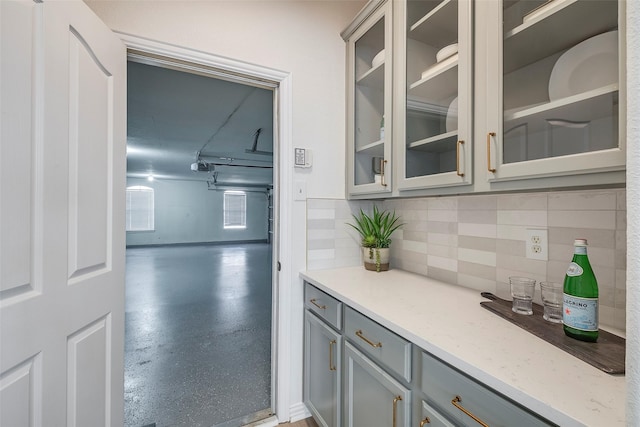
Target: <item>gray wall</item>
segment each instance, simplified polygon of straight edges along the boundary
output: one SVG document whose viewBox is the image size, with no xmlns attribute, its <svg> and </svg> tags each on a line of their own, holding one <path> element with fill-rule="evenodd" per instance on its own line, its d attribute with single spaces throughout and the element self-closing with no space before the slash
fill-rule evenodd
<svg viewBox="0 0 640 427">
<path fill-rule="evenodd" d="M 247 228 L 243 230 L 236 229 L 224 230 L 223 225 L 223 190 L 208 190 L 206 182 L 169 180 L 158 180 L 151 182 L 140 179 L 127 179 L 127 186 L 141 185 L 153 188 L 155 201 L 155 231 L 127 232 L 127 246 L 186 243 L 221 242 L 268 240 L 267 218 L 268 212 L 266 192 L 247 191 Z"/>
<path fill-rule="evenodd" d="M 385 200 L 377 205 L 399 215 L 404 226 L 392 235 L 391 267 L 400 269 L 480 291 L 488 291 L 504 298 L 510 298 L 508 276 L 534 277 L 537 281 L 563 281 L 568 263 L 573 255 L 573 240 L 578 237 L 588 239 L 590 261 L 599 283 L 599 318 L 601 324 L 620 330 L 626 329 L 627 283 L 626 271 L 627 255 L 627 196 L 625 188 L 607 189 L 451 196 Z M 362 208 L 367 211 L 372 210 L 372 202 L 323 199 L 307 199 L 307 269 L 312 270 L 361 265 L 361 255 L 357 233 L 346 224 L 353 221 L 352 214 Z M 548 230 L 548 260 L 536 260 L 525 257 L 528 228 Z M 534 298 L 540 303 L 539 292 Z"/>
</svg>

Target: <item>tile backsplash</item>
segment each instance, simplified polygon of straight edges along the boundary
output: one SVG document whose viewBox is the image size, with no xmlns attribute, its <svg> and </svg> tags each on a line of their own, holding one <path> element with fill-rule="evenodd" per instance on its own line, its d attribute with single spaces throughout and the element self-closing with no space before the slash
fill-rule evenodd
<svg viewBox="0 0 640 427">
<path fill-rule="evenodd" d="M 396 211 L 406 225 L 394 234 L 391 249 L 391 267 L 401 269 L 481 291 L 488 291 L 509 298 L 508 277 L 514 275 L 532 277 L 539 281 L 563 281 L 566 269 L 573 252 L 573 239 L 586 238 L 589 244 L 588 251 L 590 260 L 599 283 L 601 324 L 625 330 L 626 282 L 626 191 L 622 189 L 600 190 L 413 198 L 378 201 L 351 201 L 327 199 L 308 199 L 307 204 L 307 269 L 312 270 L 362 265 L 357 233 L 346 223 L 352 221 L 352 214 L 362 209 L 369 212 L 375 202 L 380 207 Z M 546 229 L 548 233 L 548 261 L 526 258 L 525 244 L 528 228 Z"/>
</svg>

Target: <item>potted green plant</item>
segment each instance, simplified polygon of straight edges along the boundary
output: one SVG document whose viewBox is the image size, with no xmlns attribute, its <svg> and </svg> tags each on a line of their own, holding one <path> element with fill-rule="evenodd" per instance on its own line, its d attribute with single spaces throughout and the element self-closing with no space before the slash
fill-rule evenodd
<svg viewBox="0 0 640 427">
<path fill-rule="evenodd" d="M 353 215 L 356 224 L 347 223 L 359 233 L 361 240 L 361 245 L 363 249 L 364 265 L 366 269 L 379 272 L 389 270 L 389 247 L 391 243 L 391 237 L 392 233 L 403 225 L 395 212 L 381 211 L 374 205 L 372 215 L 367 214 L 361 208 L 358 215 Z"/>
</svg>

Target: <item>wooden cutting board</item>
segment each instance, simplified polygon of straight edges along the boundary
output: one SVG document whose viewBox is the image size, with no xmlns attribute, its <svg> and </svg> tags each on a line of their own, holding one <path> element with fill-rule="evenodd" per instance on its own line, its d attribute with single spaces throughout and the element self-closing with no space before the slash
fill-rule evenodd
<svg viewBox="0 0 640 427">
<path fill-rule="evenodd" d="M 481 306 L 561 349 L 605 372 L 611 374 L 625 374 L 625 351 L 626 339 L 600 329 L 597 342 L 593 343 L 576 340 L 565 335 L 562 324 L 551 323 L 543 319 L 543 307 L 534 303 L 533 308 L 534 314 L 529 316 L 517 314 L 511 310 L 513 302 L 499 298 L 492 293 L 482 292 L 481 295 L 491 301 L 480 302 Z"/>
</svg>

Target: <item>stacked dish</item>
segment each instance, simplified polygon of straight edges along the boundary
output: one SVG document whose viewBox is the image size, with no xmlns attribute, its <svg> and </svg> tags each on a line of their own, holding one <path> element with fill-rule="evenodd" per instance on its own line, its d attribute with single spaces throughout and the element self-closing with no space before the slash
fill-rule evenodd
<svg viewBox="0 0 640 427">
<path fill-rule="evenodd" d="M 549 99 L 552 101 L 582 93 L 616 83 L 618 82 L 618 31 L 616 30 L 597 35 L 581 42 L 568 50 L 558 59 L 551 72 L 549 83 Z"/>
<path fill-rule="evenodd" d="M 422 72 L 421 79 L 425 79 L 438 73 L 449 66 L 454 62 L 457 61 L 458 44 L 454 43 L 443 48 L 439 50 L 436 54 L 436 58 L 437 62 Z"/>
<path fill-rule="evenodd" d="M 372 68 L 376 68 L 377 67 L 385 62 L 385 51 L 383 48 L 379 53 L 375 55 L 372 61 Z"/>
<path fill-rule="evenodd" d="M 450 104 L 447 112 L 445 125 L 446 127 L 446 132 L 450 132 L 454 131 L 458 129 L 458 97 L 455 97 Z"/>
<path fill-rule="evenodd" d="M 458 52 L 458 43 L 453 43 L 439 50 L 436 54 L 436 59 L 438 63 Z"/>
</svg>

